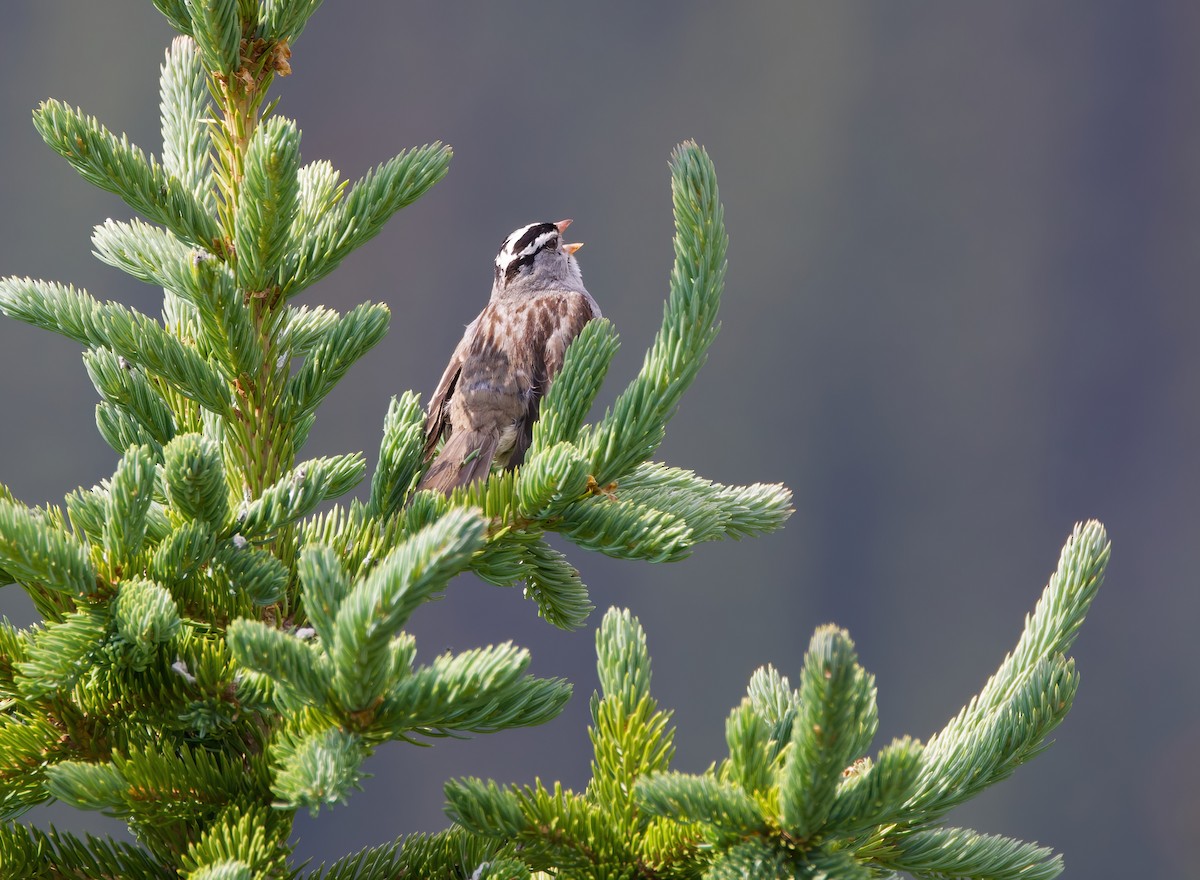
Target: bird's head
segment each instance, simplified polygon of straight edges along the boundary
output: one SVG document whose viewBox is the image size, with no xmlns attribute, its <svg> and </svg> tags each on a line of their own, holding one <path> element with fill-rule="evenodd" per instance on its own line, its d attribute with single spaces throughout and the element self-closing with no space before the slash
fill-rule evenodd
<svg viewBox="0 0 1200 880">
<path fill-rule="evenodd" d="M 566 286 L 570 288 L 582 288 L 581 272 L 574 255 L 583 243 L 563 243 L 563 234 L 572 221 L 568 219 L 555 223 L 545 222 L 529 224 L 514 231 L 505 239 L 496 257 L 494 292 L 516 292 L 527 289 L 534 291 L 550 286 Z"/>
</svg>

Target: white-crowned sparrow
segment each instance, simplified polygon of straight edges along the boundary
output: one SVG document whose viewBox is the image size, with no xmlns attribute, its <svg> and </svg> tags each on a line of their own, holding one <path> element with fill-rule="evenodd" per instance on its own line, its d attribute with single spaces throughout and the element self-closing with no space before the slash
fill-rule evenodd
<svg viewBox="0 0 1200 880">
<path fill-rule="evenodd" d="M 447 492 L 487 475 L 494 463 L 510 468 L 521 464 L 531 441 L 533 424 L 538 419 L 540 402 L 563 363 L 565 351 L 588 321 L 601 315 L 600 309 L 585 288 L 574 253 L 582 244 L 565 244 L 561 237 L 572 220 L 555 223 L 535 223 L 517 229 L 506 238 L 495 260 L 495 279 L 488 305 L 466 329 L 430 401 L 425 427 L 425 460 L 431 459 L 442 436 L 447 440 L 417 488 Z"/>
</svg>

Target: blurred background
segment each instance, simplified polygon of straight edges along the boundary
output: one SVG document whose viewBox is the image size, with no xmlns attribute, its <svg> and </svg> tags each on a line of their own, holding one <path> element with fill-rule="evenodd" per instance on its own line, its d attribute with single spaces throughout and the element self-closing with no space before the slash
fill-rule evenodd
<svg viewBox="0 0 1200 880">
<path fill-rule="evenodd" d="M 658 457 L 723 482 L 782 481 L 794 490 L 796 512 L 784 531 L 760 540 L 707 546 L 671 567 L 618 562 L 570 548 L 598 608 L 585 632 L 555 632 L 518 593 L 464 579 L 412 621 L 424 655 L 511 639 L 532 649 L 535 674 L 568 676 L 577 692 L 563 716 L 547 726 L 421 748 L 396 743 L 379 751 L 363 791 L 346 806 L 297 822 L 298 854 L 320 861 L 409 832 L 444 828 L 442 782 L 458 774 L 583 786 L 588 778 L 587 697 L 595 687 L 593 630 L 608 605 L 630 606 L 648 630 L 657 699 L 676 710 L 678 770 L 698 771 L 724 755 L 723 722 L 756 666 L 770 662 L 794 678 L 813 627 L 830 620 L 848 628 L 879 687 L 881 745 L 902 733 L 928 738 L 974 694 L 1015 642 L 1076 520 L 1101 518 L 1115 545 L 1107 580 L 1075 648 L 1082 690 L 1051 751 L 949 818 L 953 823 L 1040 841 L 1066 854 L 1066 877 L 1197 876 L 1193 850 L 1200 817 L 1197 489 L 1200 484 L 1200 247 L 1200 6 L 1161 2 L 958 3 L 528 4 L 327 2 L 294 47 L 293 77 L 275 80 L 280 112 L 299 120 L 305 160 L 328 158 L 351 180 L 403 148 L 441 139 L 456 149 L 449 176 L 303 298 L 344 310 L 365 299 L 390 303 L 393 329 L 326 402 L 304 456 L 364 449 L 373 466 L 388 398 L 412 387 L 429 394 L 460 334 L 488 297 L 494 252 L 508 231 L 530 221 L 573 217 L 586 282 L 624 341 L 600 400 L 609 403 L 637 369 L 660 318 L 672 258 L 668 152 L 685 137 L 704 143 L 717 164 L 731 245 L 722 330 Z M 0 272 L 66 281 L 157 315 L 159 293 L 90 258 L 91 226 L 132 212 L 82 180 L 39 140 L 28 115 L 47 96 L 78 105 L 146 149 L 159 152 L 157 72 L 172 31 L 147 0 L 7 2 L 0 37 Z M 93 427 L 94 393 L 71 341 L 0 319 L 0 478 L 27 504 L 50 502 L 111 474 L 116 460 Z M 29 821 L 108 833 L 121 827 L 101 816 L 47 807 Z M 0 611 L 24 625 L 35 617 L 23 594 L 0 590 Z"/>
</svg>

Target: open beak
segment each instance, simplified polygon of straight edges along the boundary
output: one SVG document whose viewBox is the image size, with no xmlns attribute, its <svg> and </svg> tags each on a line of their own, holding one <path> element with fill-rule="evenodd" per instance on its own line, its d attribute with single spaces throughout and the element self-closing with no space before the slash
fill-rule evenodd
<svg viewBox="0 0 1200 880">
<path fill-rule="evenodd" d="M 570 256 L 583 246 L 582 242 L 578 243 L 565 243 L 561 246 Z M 565 219 L 554 224 L 561 236 L 572 223 L 572 219 Z"/>
</svg>

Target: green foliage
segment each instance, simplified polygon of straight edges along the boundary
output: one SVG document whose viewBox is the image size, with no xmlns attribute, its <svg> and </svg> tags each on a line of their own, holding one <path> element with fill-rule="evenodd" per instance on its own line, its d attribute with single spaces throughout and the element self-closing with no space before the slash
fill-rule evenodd
<svg viewBox="0 0 1200 880">
<path fill-rule="evenodd" d="M 452 780 L 446 787 L 449 815 L 473 834 L 518 844 L 516 857 L 531 870 L 564 870 L 574 877 L 875 877 L 903 871 L 914 877 L 1051 878 L 1061 871 L 1062 861 L 1047 848 L 937 824 L 942 815 L 1044 748 L 1047 736 L 1069 708 L 1073 692 L 1063 681 L 1071 662 L 1062 659 L 1100 583 L 1108 555 L 1107 539 L 1097 522 L 1077 527 L 1016 648 L 978 696 L 925 746 L 910 738 L 899 738 L 867 758 L 877 725 L 874 681 L 859 665 L 850 637 L 833 626 L 819 627 L 811 641 L 796 690 L 775 670 L 766 666 L 752 676 L 745 699 L 731 713 L 725 729 L 729 756 L 700 775 L 669 770 L 674 741 L 668 719 L 650 695 L 650 667 L 644 632 L 628 612 L 609 611 L 597 635 L 598 669 L 602 691 L 591 699 L 592 780 L 582 796 L 555 786 L 503 786 L 475 779 Z"/>
<path fill-rule="evenodd" d="M 190 36 L 192 28 L 191 17 L 186 0 L 153 0 L 155 7 L 166 16 L 172 27 L 179 32 Z"/>
<path fill-rule="evenodd" d="M 846 635 L 831 625 L 818 630 L 812 638 L 801 674 L 801 686 L 795 700 L 797 706 L 789 752 L 781 770 L 780 789 L 780 818 L 785 831 L 792 837 L 803 839 L 811 837 L 825 824 L 842 771 L 865 752 L 877 731 L 874 679 L 858 666 L 852 643 Z"/>
<path fill-rule="evenodd" d="M 15 580 L 31 589 L 44 589 L 86 596 L 96 589 L 96 577 L 87 548 L 67 532 L 56 528 L 37 512 L 12 501 L 0 500 L 0 564 Z"/>
<path fill-rule="evenodd" d="M 96 878 L 119 877 L 125 880 L 177 880 L 177 873 L 159 864 L 146 850 L 127 844 L 118 844 L 88 835 L 83 838 L 54 830 L 47 832 L 12 823 L 0 824 L 0 863 L 11 877 L 50 878 Z"/>
<path fill-rule="evenodd" d="M 411 494 L 420 476 L 424 441 L 424 417 L 417 394 L 408 391 L 398 399 L 393 397 L 385 418 L 378 465 L 372 480 L 370 499 L 367 508 L 368 514 L 386 518 L 399 512 L 405 501 Z"/>
<path fill-rule="evenodd" d="M 387 741 L 420 742 L 544 723 L 559 715 L 572 690 L 566 681 L 529 675 L 530 652 L 507 642 L 419 660 L 410 620 L 467 570 L 498 586 L 521 585 L 543 619 L 566 630 L 583 626 L 594 606 L 577 568 L 546 540 L 550 532 L 616 558 L 679 561 L 698 543 L 773 532 L 791 515 L 791 494 L 781 485 L 726 486 L 650 459 L 716 334 L 727 241 L 714 168 L 705 150 L 687 141 L 671 157 L 675 260 L 661 327 L 638 374 L 598 422 L 586 423 L 619 341 L 609 321 L 592 321 L 571 348 L 544 400 L 525 464 L 444 496 L 415 490 L 423 471 L 423 412 L 412 391 L 391 400 L 367 500 L 338 501 L 367 476 L 360 452 L 298 460 L 321 402 L 388 330 L 390 306 L 365 302 L 343 314 L 294 300 L 446 174 L 452 151 L 439 143 L 404 151 L 348 184 L 328 161 L 303 162 L 299 127 L 265 102 L 275 76 L 289 74 L 291 49 L 320 0 L 153 0 L 177 31 L 160 70 L 161 161 L 67 104 L 48 99 L 33 115 L 40 135 L 88 181 L 121 197 L 142 219 L 106 220 L 91 235 L 97 258 L 163 291 L 162 320 L 60 283 L 12 277 L 0 279 L 0 313 L 78 341 L 99 399 L 95 423 L 120 458 L 111 478 L 67 494 L 64 507 L 28 508 L 0 484 L 0 580 L 27 591 L 44 620 L 22 631 L 0 622 L 0 863 L 6 876 L 253 880 L 295 877 L 288 839 L 295 813 L 343 803 L 363 781 L 365 760 Z M 844 633 L 828 626 L 815 635 L 796 689 L 770 667 L 758 672 L 726 725 L 729 756 L 702 775 L 671 772 L 674 732 L 650 691 L 650 661 L 643 630 L 629 612 L 609 612 L 597 633 L 601 690 L 591 701 L 592 782 L 581 795 L 556 785 L 506 786 L 467 779 L 446 786 L 457 828 L 352 855 L 309 875 L 322 880 L 381 880 L 398 876 L 525 878 L 535 869 L 573 877 L 875 876 L 893 870 L 924 876 L 1052 877 L 1060 865 L 1046 850 L 937 824 L 946 812 L 1037 753 L 1072 701 L 1077 677 L 1065 656 L 1108 559 L 1104 533 L 1094 524 L 1078 531 L 1019 645 L 981 694 L 925 746 L 903 738 L 864 758 L 876 728 L 875 690 Z M 138 842 L 135 847 L 26 828 L 13 820 L 51 798 L 126 820 Z"/>
<path fill-rule="evenodd" d="M 282 42 L 292 42 L 299 36 L 308 20 L 321 4 L 322 0 L 263 0 L 261 20 L 262 33 L 270 39 Z"/>
<path fill-rule="evenodd" d="M 551 624 L 563 629 L 574 629 L 582 626 L 594 608 L 578 573 L 565 556 L 538 538 L 523 544 L 520 562 L 528 596 L 537 603 L 540 615 Z"/>
<path fill-rule="evenodd" d="M 195 40 L 199 48 L 204 67 L 214 74 L 228 77 L 238 70 L 240 57 L 241 24 L 238 13 L 238 5 L 228 0 L 185 0 L 185 5 L 190 21 L 188 32 Z"/>
<path fill-rule="evenodd" d="M 287 417 L 299 421 L 308 418 L 354 362 L 364 355 L 384 337 L 390 320 L 389 309 L 384 305 L 365 303 L 333 322 L 322 335 L 322 339 L 308 352 L 303 365 L 289 380 L 285 392 L 284 412 Z"/>
<path fill-rule="evenodd" d="M 120 463 L 111 483 L 103 537 L 103 550 L 107 571 L 115 573 L 134 566 L 146 538 L 147 520 L 152 502 L 156 474 L 153 454 L 148 447 L 130 446 Z"/>
<path fill-rule="evenodd" d="M 654 453 L 665 435 L 665 426 L 681 397 L 702 366 L 718 330 L 717 315 L 724 280 L 727 239 L 723 223 L 723 209 L 718 196 L 715 171 L 704 150 L 689 142 L 678 147 L 672 157 L 672 189 L 675 217 L 675 261 L 670 280 L 671 295 L 665 307 L 663 324 L 645 358 L 641 371 L 618 398 L 610 412 L 587 434 L 584 444 L 600 484 L 619 479 Z"/>
<path fill-rule="evenodd" d="M 199 354 L 152 319 L 114 303 L 100 303 L 85 292 L 55 283 L 13 278 L 0 279 L 0 313 L 59 333 L 87 345 L 108 348 L 131 363 L 156 376 L 178 393 L 217 413 L 228 411 L 229 390 L 217 372 Z"/>
<path fill-rule="evenodd" d="M 89 182 L 118 196 L 152 222 L 163 225 L 188 244 L 202 248 L 211 247 L 220 237 L 217 224 L 200 200 L 162 166 L 124 138 L 118 138 L 92 118 L 58 101 L 48 99 L 34 113 L 34 123 L 44 140 L 61 155 Z"/>
<path fill-rule="evenodd" d="M 284 257 L 290 239 L 291 220 L 296 210 L 299 192 L 299 133 L 294 122 L 277 116 L 267 120 L 257 129 L 250 142 L 244 161 L 242 182 L 236 216 L 234 240 L 237 257 L 237 282 L 244 290 L 257 291 L 266 288 L 272 268 Z"/>
<path fill-rule="evenodd" d="M 499 786 L 476 779 L 453 780 L 447 784 L 448 814 L 473 834 L 517 843 L 520 860 L 534 870 L 564 870 L 574 877 L 633 877 L 634 866 L 642 865 L 651 876 L 670 871 L 677 860 L 685 855 L 695 856 L 696 836 L 680 826 L 671 832 L 652 822 L 653 817 L 633 800 L 633 784 L 640 778 L 667 769 L 673 750 L 673 731 L 669 726 L 669 713 L 659 710 L 650 693 L 650 662 L 644 633 L 638 621 L 627 612 L 609 611 L 597 633 L 598 668 L 605 693 L 594 695 L 591 702 L 592 725 L 589 729 L 594 751 L 593 779 L 586 792 L 578 795 L 557 785 L 548 790 L 539 780 L 532 786 Z"/>
<path fill-rule="evenodd" d="M 85 366 L 93 383 L 111 411 L 127 417 L 148 437 L 156 459 L 161 459 L 161 447 L 169 443 L 175 433 L 174 419 L 169 406 L 142 371 L 136 369 L 108 349 L 98 348 L 84 353 Z M 125 443 L 121 451 L 134 444 Z"/>
<path fill-rule="evenodd" d="M 113 608 L 114 622 L 118 635 L 126 641 L 136 646 L 148 656 L 157 645 L 168 642 L 177 634 L 181 625 L 177 607 L 172 597 L 161 585 L 148 581 L 133 580 L 123 583 Z"/>
<path fill-rule="evenodd" d="M 209 153 L 212 146 L 206 117 L 209 97 L 206 73 L 199 49 L 194 41 L 185 37 L 176 37 L 167 51 L 160 75 L 160 113 L 164 169 L 179 180 L 210 212 L 214 208 Z M 186 18 L 184 2 L 178 1 L 179 12 Z M 185 25 L 176 29 L 188 33 L 191 28 Z"/>
<path fill-rule="evenodd" d="M 326 458 L 314 459 L 296 466 L 247 505 L 237 517 L 239 530 L 245 537 L 264 537 L 312 512 L 321 501 L 345 494 L 361 480 L 365 472 L 365 465 L 360 454 L 355 453 Z"/>
<path fill-rule="evenodd" d="M 469 835 L 460 828 L 453 827 L 445 831 L 431 835 L 417 834 L 400 841 L 349 855 L 327 868 L 323 866 L 311 875 L 311 880 L 393 880 L 397 877 L 466 879 L 475 875 L 475 870 L 482 870 L 480 877 L 501 877 L 506 875 L 492 873 L 492 866 L 502 868 L 513 863 L 504 857 L 506 847 L 489 840 Z M 506 876 L 527 877 L 527 872 Z"/>
<path fill-rule="evenodd" d="M 216 444 L 199 434 L 181 435 L 168 444 L 164 452 L 164 480 L 167 500 L 178 514 L 185 519 L 199 521 L 219 529 L 225 522 L 228 512 L 228 492 L 224 467 L 220 451 Z"/>
<path fill-rule="evenodd" d="M 345 256 L 377 234 L 394 213 L 413 202 L 446 174 L 452 153 L 448 147 L 435 143 L 399 155 L 378 166 L 350 187 L 347 195 L 324 213 L 316 223 L 300 231 L 299 241 L 283 262 L 280 275 L 281 288 L 289 296 L 295 295 L 336 268 Z"/>
</svg>

